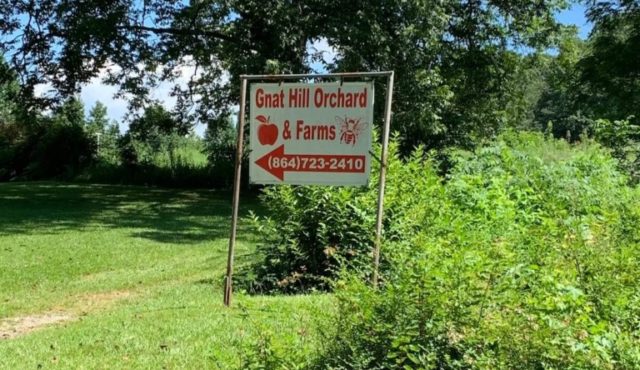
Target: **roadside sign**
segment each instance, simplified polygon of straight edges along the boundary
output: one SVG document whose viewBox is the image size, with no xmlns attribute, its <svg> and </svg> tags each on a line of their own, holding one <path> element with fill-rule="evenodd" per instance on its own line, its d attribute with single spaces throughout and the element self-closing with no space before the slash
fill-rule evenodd
<svg viewBox="0 0 640 370">
<path fill-rule="evenodd" d="M 342 82 L 342 78 L 386 78 L 387 82 L 380 162 L 379 186 L 376 219 L 376 236 L 373 251 L 373 264 L 372 285 L 377 286 L 381 243 L 383 209 L 394 80 L 394 71 L 376 71 L 319 74 L 257 75 L 241 75 L 240 103 L 238 117 L 231 224 L 223 300 L 225 306 L 230 307 L 233 289 L 232 282 L 244 147 L 244 132 L 246 116 L 247 86 L 249 81 L 278 81 L 278 83 L 257 83 L 251 85 L 250 94 L 250 182 L 262 184 L 367 185 L 370 173 L 374 91 L 372 82 Z M 290 80 L 338 79 L 340 83 L 283 83 Z"/>
<path fill-rule="evenodd" d="M 370 173 L 374 91 L 372 82 L 346 82 L 342 83 L 260 83 L 250 84 L 250 182 L 260 184 L 367 185 Z"/>
</svg>

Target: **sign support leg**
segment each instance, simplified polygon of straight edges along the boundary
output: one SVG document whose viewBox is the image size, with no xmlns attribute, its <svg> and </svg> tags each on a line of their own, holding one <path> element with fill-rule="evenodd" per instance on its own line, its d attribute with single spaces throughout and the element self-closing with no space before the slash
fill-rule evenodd
<svg viewBox="0 0 640 370">
<path fill-rule="evenodd" d="M 228 307 L 231 303 L 232 291 L 232 281 L 234 253 L 236 238 L 240 190 L 241 184 L 241 169 L 243 153 L 243 142 L 245 119 L 245 111 L 247 79 L 241 76 L 241 86 L 240 105 L 238 119 L 237 136 L 237 143 L 235 163 L 235 170 L 232 205 L 232 212 L 231 233 L 229 243 L 227 265 L 226 274 L 224 284 L 224 305 Z"/>
<path fill-rule="evenodd" d="M 386 174 L 388 159 L 388 146 L 390 131 L 391 110 L 394 79 L 394 74 L 392 71 L 387 78 L 387 91 L 385 109 L 385 118 L 383 132 L 382 150 L 381 157 L 378 200 L 378 203 L 376 219 L 376 230 L 375 243 L 373 253 L 373 267 L 372 284 L 375 289 L 378 285 L 378 276 L 381 242 L 381 241 L 384 195 L 386 180 Z"/>
</svg>

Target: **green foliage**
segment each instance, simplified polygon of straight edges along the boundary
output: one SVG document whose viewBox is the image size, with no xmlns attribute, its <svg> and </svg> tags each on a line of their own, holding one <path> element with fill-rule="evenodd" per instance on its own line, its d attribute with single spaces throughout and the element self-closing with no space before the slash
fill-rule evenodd
<svg viewBox="0 0 640 370">
<path fill-rule="evenodd" d="M 90 111 L 88 119 L 86 121 L 86 129 L 88 136 L 96 139 L 97 153 L 97 159 L 109 163 L 114 164 L 118 163 L 118 158 L 119 154 L 117 144 L 120 135 L 118 127 L 116 122 L 110 123 L 108 119 L 107 107 L 98 100 Z"/>
<path fill-rule="evenodd" d="M 86 127 L 87 132 L 99 140 L 98 153 L 98 161 L 77 179 L 84 181 L 107 183 L 132 184 L 187 188 L 226 188 L 232 184 L 233 164 L 232 159 L 235 152 L 235 144 L 226 148 L 231 154 L 228 159 L 222 156 L 220 162 L 210 163 L 207 156 L 211 156 L 211 142 L 207 139 L 203 140 L 195 135 L 188 133 L 188 127 L 182 124 L 169 112 L 159 105 L 153 105 L 131 123 L 130 129 L 125 135 L 119 135 L 117 125 L 102 126 L 108 124 L 104 116 L 105 111 L 99 104 L 92 111 Z M 216 147 L 215 154 L 224 152 Z M 226 170 L 227 166 L 231 171 Z"/>
<path fill-rule="evenodd" d="M 116 122 L 112 122 L 106 126 L 106 127 L 98 136 L 96 140 L 97 146 L 97 159 L 110 163 L 118 163 L 119 152 L 117 143 L 120 137 L 120 134 L 118 126 Z"/>
<path fill-rule="evenodd" d="M 577 64 L 586 52 L 584 42 L 578 37 L 576 28 L 568 28 L 562 35 L 558 44 L 558 54 L 554 56 L 542 55 L 531 68 L 539 72 L 542 80 L 542 91 L 532 110 L 535 122 L 532 128 L 540 130 L 546 128 L 549 122 L 553 123 L 551 134 L 557 137 L 578 139 L 581 134 L 590 126 L 590 120 L 584 117 L 585 107 L 579 97 L 582 87 L 578 80 Z"/>
<path fill-rule="evenodd" d="M 61 175 L 68 179 L 72 178 L 78 174 L 82 169 L 91 163 L 95 152 L 95 141 L 88 137 L 82 127 L 74 124 L 70 125 L 56 122 L 51 122 L 36 143 L 28 166 L 25 170 L 26 175 L 30 178 L 35 179 L 43 179 L 61 176 Z"/>
<path fill-rule="evenodd" d="M 640 118 L 640 59 L 640 4 L 636 1 L 600 1 L 591 3 L 588 14 L 590 19 L 594 24 L 594 29 L 589 38 L 587 55 L 579 62 L 576 69 L 581 82 L 586 87 L 580 98 L 594 114 L 595 117 L 616 120 L 630 119 L 633 123 L 638 123 Z"/>
<path fill-rule="evenodd" d="M 84 127 L 86 123 L 84 111 L 84 106 L 83 102 L 79 98 L 71 97 L 64 102 L 61 106 L 57 108 L 53 117 L 54 123 L 61 125 L 75 125 L 80 127 Z"/>
<path fill-rule="evenodd" d="M 340 9 L 341 15 L 330 15 L 327 38 L 341 55 L 335 66 L 342 71 L 369 70 L 395 70 L 397 75 L 394 94 L 394 128 L 402 134 L 404 152 L 409 153 L 415 145 L 424 144 L 430 149 L 452 146 L 472 147 L 483 140 L 492 137 L 505 127 L 503 107 L 514 103 L 510 94 L 514 88 L 508 83 L 518 68 L 519 56 L 511 50 L 515 47 L 543 47 L 551 44 L 551 37 L 560 30 L 550 14 L 564 5 L 563 1 L 536 2 L 520 1 L 516 3 L 464 1 L 429 2 L 388 0 L 379 2 L 362 2 L 344 1 L 338 6 L 331 4 L 332 8 Z M 382 93 L 375 105 L 382 108 Z M 378 84 L 377 91 L 384 91 L 384 85 Z"/>
<path fill-rule="evenodd" d="M 632 180 L 636 183 L 640 181 L 640 126 L 629 124 L 629 121 L 612 121 L 600 119 L 595 121 L 592 128 L 593 134 L 596 140 L 611 149 L 613 156 L 618 159 L 621 169 L 625 172 L 630 175 Z"/>
<path fill-rule="evenodd" d="M 74 98 L 69 99 L 49 117 L 44 117 L 36 111 L 30 111 L 22 101 L 26 92 L 18 82 L 15 72 L 7 68 L 6 63 L 0 62 L 0 181 L 20 179 L 37 179 L 57 177 L 72 178 L 92 162 L 96 150 L 94 140 L 84 130 L 85 120 L 82 102 Z"/>
<path fill-rule="evenodd" d="M 108 119 L 107 108 L 104 104 L 99 101 L 98 100 L 91 109 L 89 113 L 89 117 L 86 122 L 89 131 L 94 132 L 100 132 L 104 131 L 107 127 L 109 123 Z"/>
<path fill-rule="evenodd" d="M 368 193 L 351 188 L 278 186 L 264 189 L 261 200 L 268 210 L 269 217 L 253 217 L 253 223 L 262 237 L 258 250 L 265 258 L 254 265 L 255 280 L 250 287 L 252 291 L 269 293 L 274 291 L 297 292 L 328 288 L 328 277 L 333 276 L 340 260 L 358 266 L 365 266 L 370 259 L 369 254 L 372 243 L 370 230 L 374 227 L 374 206 Z"/>
<path fill-rule="evenodd" d="M 153 142 L 147 142 L 136 139 L 128 132 L 117 140 L 118 158 L 114 161 L 107 160 L 103 157 L 76 179 L 87 182 L 130 184 L 185 188 L 224 188 L 229 182 L 229 178 L 221 178 L 208 166 L 206 157 L 204 153 L 204 142 L 196 136 L 160 135 L 156 136 Z"/>
<path fill-rule="evenodd" d="M 15 72 L 9 68 L 4 59 L 0 59 L 0 127 L 4 127 L 7 125 L 15 123 L 17 113 L 19 109 L 18 98 L 20 87 Z"/>
<path fill-rule="evenodd" d="M 167 111 L 161 104 L 153 104 L 148 107 L 146 107 L 142 116 L 138 117 L 131 122 L 129 129 L 130 134 L 137 140 L 148 143 L 153 146 L 159 145 L 158 141 L 161 136 L 168 136 L 173 134 L 183 136 L 189 133 L 189 127 L 185 126 L 184 123 L 179 121 L 172 113 Z"/>
<path fill-rule="evenodd" d="M 16 177 L 26 164 L 28 160 L 24 154 L 28 155 L 27 145 L 34 126 L 31 121 L 33 117 L 21 102 L 21 89 L 15 71 L 11 70 L 4 60 L 0 58 L 0 181 L 4 181 Z"/>
<path fill-rule="evenodd" d="M 235 171 L 235 160 L 237 141 L 237 131 L 234 126 L 231 116 L 225 118 L 226 123 L 221 125 L 208 125 L 205 132 L 204 143 L 204 152 L 207 156 L 207 160 L 213 176 L 220 182 L 219 187 L 231 188 L 233 185 L 233 178 Z M 245 155 L 245 160 L 242 167 L 243 171 L 242 178 L 244 187 L 248 182 L 248 156 Z"/>
<path fill-rule="evenodd" d="M 252 339 L 247 343 L 242 343 L 242 350 L 240 358 L 241 362 L 239 369 L 256 370 L 279 370 L 284 369 L 288 370 L 307 369 L 312 365 L 315 358 L 315 353 L 308 351 L 308 347 L 310 340 L 307 326 L 327 318 L 327 314 L 318 309 L 309 310 L 309 315 L 313 318 L 312 323 L 301 321 L 302 327 L 296 338 L 296 342 L 291 344 L 288 348 L 283 348 L 278 345 L 278 337 L 280 333 L 274 332 L 273 328 L 254 317 L 245 305 L 240 305 L 241 316 L 248 326 L 252 328 L 256 333 Z M 304 319 L 304 316 L 296 314 L 293 322 L 298 321 L 295 319 Z M 320 295 L 312 295 L 311 298 L 322 299 Z"/>
<path fill-rule="evenodd" d="M 598 118 L 635 121 L 639 115 L 638 45 L 640 38 L 640 11 L 636 1 L 589 2 L 586 9 L 595 29 L 585 43 L 578 38 L 575 27 L 561 27 L 554 19 L 557 11 L 570 5 L 566 0 L 470 1 L 418 1 L 382 0 L 375 2 L 346 0 L 293 2 L 281 0 L 267 2 L 248 0 L 181 2 L 177 1 L 141 2 L 90 0 L 77 4 L 58 0 L 17 1 L 15 6 L 0 7 L 3 21 L 0 25 L 0 49 L 5 50 L 12 67 L 22 76 L 23 91 L 30 92 L 37 84 L 50 83 L 60 95 L 56 101 L 76 93 L 82 85 L 109 68 L 104 82 L 118 85 L 133 109 L 148 107 L 146 115 L 132 122 L 132 134 L 144 142 L 156 133 L 185 135 L 196 121 L 208 125 L 216 135 L 228 128 L 228 116 L 238 101 L 238 76 L 247 73 L 306 73 L 323 58 L 308 48 L 312 42 L 325 42 L 335 51 L 336 61 L 323 67 L 330 71 L 396 70 L 394 124 L 401 135 L 401 149 L 405 155 L 421 143 L 429 149 L 460 147 L 469 149 L 494 137 L 506 128 L 543 128 L 552 120 L 556 136 L 576 139 Z M 151 99 L 150 92 L 161 81 L 177 83 L 170 93 L 176 98 L 176 110 L 170 115 Z M 29 106 L 40 100 L 21 93 L 22 102 Z M 228 165 L 216 160 L 214 166 L 222 172 L 229 172 Z M 383 94 L 377 94 L 376 108 L 381 114 Z M 185 87 L 184 70 L 195 70 Z M 384 81 L 376 81 L 377 91 L 384 91 Z M 545 54 L 530 58 L 527 53 Z M 18 31 L 25 37 L 13 38 Z M 558 55 L 547 52 L 554 47 Z"/>
<path fill-rule="evenodd" d="M 96 144 L 95 139 L 90 137 L 84 129 L 83 124 L 84 119 L 75 114 L 82 108 L 81 104 L 72 102 L 51 117 L 29 117 L 33 122 L 26 123 L 23 118 L 19 118 L 16 123 L 5 125 L 0 132 L 0 141 L 7 140 L 7 146 L 0 151 L 0 180 L 17 179 L 35 179 L 60 178 L 71 179 L 93 162 L 96 151 Z"/>
<path fill-rule="evenodd" d="M 508 134 L 492 145 L 478 149 L 475 153 L 459 153 L 446 183 L 440 183 L 432 171 L 422 174 L 427 180 L 412 187 L 410 204 L 413 209 L 403 221 L 414 224 L 401 240 L 387 240 L 382 249 L 388 263 L 381 288 L 375 290 L 355 272 L 345 272 L 337 283 L 339 308 L 334 320 L 335 335 L 325 341 L 332 344 L 320 367 L 360 369 L 553 369 L 636 368 L 640 366 L 639 291 L 640 235 L 637 226 L 640 221 L 640 192 L 626 185 L 626 178 L 616 168 L 616 162 L 596 144 L 585 142 L 577 146 L 531 134 Z"/>
<path fill-rule="evenodd" d="M 638 76 L 640 72 L 640 57 L 639 50 L 636 46 L 640 41 L 640 8 L 636 1 L 593 2 L 588 4 L 587 15 L 594 24 L 593 30 L 586 41 L 579 40 L 575 30 L 562 33 L 558 45 L 558 55 L 545 57 L 545 62 L 537 66 L 545 86 L 534 111 L 538 128 L 546 126 L 552 120 L 556 137 L 566 137 L 569 132 L 572 139 L 577 140 L 581 134 L 595 124 L 596 119 L 619 120 L 627 120 L 636 125 L 640 114 L 640 86 Z"/>
<path fill-rule="evenodd" d="M 131 144 L 136 154 L 137 162 L 141 164 L 152 164 L 163 167 L 174 168 L 183 164 L 190 164 L 201 167 L 206 166 L 206 156 L 202 153 L 204 147 L 201 139 L 195 136 L 181 136 L 174 134 L 170 135 L 162 135 L 157 137 L 151 142 L 132 139 Z"/>
</svg>

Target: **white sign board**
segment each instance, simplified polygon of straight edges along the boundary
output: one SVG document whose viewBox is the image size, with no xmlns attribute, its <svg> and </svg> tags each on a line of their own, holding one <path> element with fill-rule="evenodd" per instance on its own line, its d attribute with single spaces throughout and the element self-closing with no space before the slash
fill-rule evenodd
<svg viewBox="0 0 640 370">
<path fill-rule="evenodd" d="M 260 83 L 250 85 L 250 182 L 260 184 L 309 184 L 332 185 L 367 185 L 370 173 L 374 91 L 372 82 L 345 82 L 341 83 Z"/>
</svg>

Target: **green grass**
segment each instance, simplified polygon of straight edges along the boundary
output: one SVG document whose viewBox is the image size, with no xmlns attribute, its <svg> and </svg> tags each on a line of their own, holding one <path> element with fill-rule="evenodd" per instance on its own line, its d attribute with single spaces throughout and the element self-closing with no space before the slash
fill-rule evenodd
<svg viewBox="0 0 640 370">
<path fill-rule="evenodd" d="M 55 183 L 23 183 L 19 184 L 0 184 L 0 323 L 26 316 L 35 316 L 53 312 L 69 314 L 73 319 L 0 341 L 0 368 L 240 368 L 242 358 L 266 338 L 272 337 L 271 349 L 277 353 L 293 348 L 304 356 L 310 356 L 315 346 L 314 319 L 330 305 L 328 296 L 253 297 L 236 294 L 232 309 L 222 306 L 222 284 L 225 267 L 230 219 L 230 194 L 226 192 L 169 190 L 135 187 L 59 184 Z M 239 232 L 236 264 L 241 265 L 252 260 L 256 236 L 241 222 Z M 240 212 L 260 211 L 255 199 L 244 197 Z"/>
</svg>

